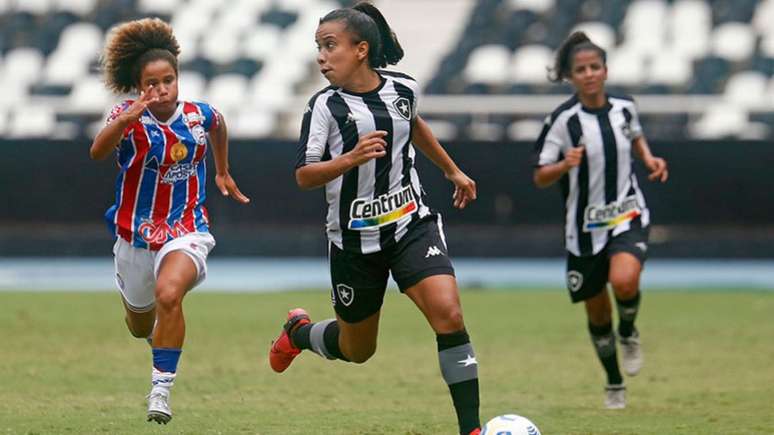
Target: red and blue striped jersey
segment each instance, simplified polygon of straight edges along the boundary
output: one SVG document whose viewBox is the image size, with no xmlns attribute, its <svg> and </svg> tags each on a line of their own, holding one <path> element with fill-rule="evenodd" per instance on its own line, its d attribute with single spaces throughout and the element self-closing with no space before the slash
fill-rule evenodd
<svg viewBox="0 0 774 435">
<path fill-rule="evenodd" d="M 217 111 L 207 103 L 181 101 L 173 115 L 165 122 L 158 121 L 147 108 L 138 120 L 127 126 L 117 147 L 117 161 L 119 172 L 115 186 L 116 202 L 104 215 L 111 233 L 126 240 L 135 247 L 158 250 L 168 241 L 191 232 L 209 232 L 209 224 L 207 211 L 203 204 L 205 200 L 207 133 L 218 126 Z M 133 100 L 127 100 L 115 106 L 107 119 L 108 124 L 132 104 Z"/>
</svg>

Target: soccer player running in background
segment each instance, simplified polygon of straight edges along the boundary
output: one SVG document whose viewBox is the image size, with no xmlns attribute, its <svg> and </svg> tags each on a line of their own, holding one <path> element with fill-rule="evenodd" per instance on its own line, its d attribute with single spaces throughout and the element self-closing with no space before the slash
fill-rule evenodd
<svg viewBox="0 0 774 435">
<path fill-rule="evenodd" d="M 612 310 L 607 288 L 608 281 L 612 286 L 619 314 L 618 339 L 621 345 L 623 368 L 628 375 L 633 376 L 640 372 L 643 362 L 639 333 L 634 325 L 640 303 L 639 279 L 646 258 L 650 215 L 633 170 L 633 154 L 640 158 L 650 173 L 649 180 L 665 182 L 669 176 L 665 159 L 653 156 L 645 139 L 632 98 L 610 95 L 604 90 L 607 73 L 605 50 L 594 44 L 583 32 L 575 32 L 564 41 L 556 55 L 552 81 L 568 80 L 575 87 L 576 93 L 549 116 L 535 146 L 534 183 L 542 189 L 559 181 L 566 208 L 565 237 L 567 253 L 567 286 L 573 303 L 584 301 L 588 318 L 588 327 L 595 350 L 607 374 L 605 407 L 613 409 L 625 408 L 625 388 L 617 360 L 616 341 L 612 327 Z"/>
<path fill-rule="evenodd" d="M 105 215 L 110 230 L 117 238 L 113 248 L 117 285 L 122 296 L 126 323 L 133 336 L 148 340 L 152 347 L 152 385 L 148 400 L 148 421 L 166 423 L 173 417 L 169 406 L 169 394 L 174 381 L 185 333 L 182 301 L 186 293 L 205 279 L 207 270 L 206 259 L 216 242 L 210 233 L 207 211 L 204 207 L 208 137 L 212 144 L 216 170 L 216 184 L 221 192 L 241 203 L 249 202 L 229 174 L 227 129 L 223 117 L 210 105 L 198 102 L 178 101 L 178 62 L 179 46 L 169 25 L 158 19 L 143 19 L 118 25 L 109 33 L 102 61 L 107 87 L 118 93 L 139 93 L 139 98 L 124 101 L 113 108 L 106 125 L 97 135 L 90 149 L 91 158 L 101 160 L 116 152 L 119 172 L 116 184 L 116 202 Z"/>
<path fill-rule="evenodd" d="M 307 349 L 325 358 L 360 363 L 366 362 L 376 350 L 380 312 L 390 272 L 398 286 L 420 309 L 437 335 L 437 345 L 442 375 L 448 385 L 457 414 L 460 433 L 466 435 L 480 431 L 477 361 L 464 323 L 454 271 L 449 259 L 440 215 L 429 209 L 414 163 L 414 144 L 436 165 L 455 186 L 453 201 L 454 207 L 463 208 L 476 197 L 476 184 L 460 170 L 434 137 L 427 124 L 417 114 L 419 85 L 405 74 L 378 69 L 398 62 L 404 55 L 395 35 L 378 9 L 363 1 L 351 8 L 334 10 L 320 20 L 316 33 L 319 69 L 331 85 L 311 98 L 303 119 L 296 173 L 297 184 L 305 190 L 324 186 L 328 204 L 327 227 L 333 303 L 337 318 L 312 323 L 303 308 L 291 310 L 280 335 L 273 343 L 268 357 L 275 372 L 283 372 L 301 351 Z"/>
</svg>

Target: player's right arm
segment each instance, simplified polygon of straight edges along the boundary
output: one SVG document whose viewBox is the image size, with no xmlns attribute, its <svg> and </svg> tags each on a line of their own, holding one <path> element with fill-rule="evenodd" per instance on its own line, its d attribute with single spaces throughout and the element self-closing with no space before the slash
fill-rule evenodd
<svg viewBox="0 0 774 435">
<path fill-rule="evenodd" d="M 298 186 L 303 190 L 313 189 L 324 185 L 340 176 L 346 172 L 371 160 L 385 155 L 386 143 L 384 138 L 388 132 L 377 130 L 361 136 L 355 147 L 350 151 L 330 160 L 306 164 L 296 169 L 295 175 Z"/>
<path fill-rule="evenodd" d="M 129 107 L 119 113 L 114 119 L 110 120 L 107 124 L 96 136 L 90 148 L 90 157 L 94 160 L 102 160 L 106 158 L 115 150 L 122 138 L 125 130 L 130 124 L 138 120 L 149 104 L 158 100 L 158 96 L 151 85 L 147 90 L 141 93 L 140 98 L 132 103 Z"/>
<path fill-rule="evenodd" d="M 541 166 L 535 169 L 534 173 L 533 180 L 537 187 L 541 188 L 545 188 L 552 185 L 573 168 L 579 166 L 582 160 L 585 148 L 582 146 L 570 148 L 567 152 L 566 156 L 561 161 L 554 163 Z"/>
</svg>

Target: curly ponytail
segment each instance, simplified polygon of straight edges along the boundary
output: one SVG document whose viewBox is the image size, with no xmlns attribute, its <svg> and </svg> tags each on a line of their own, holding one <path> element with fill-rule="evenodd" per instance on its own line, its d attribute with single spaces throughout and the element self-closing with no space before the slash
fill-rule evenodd
<svg viewBox="0 0 774 435">
<path fill-rule="evenodd" d="M 177 73 L 178 69 L 177 57 L 181 50 L 170 25 L 158 18 L 147 18 L 120 24 L 113 28 L 109 33 L 103 54 L 100 60 L 105 82 L 109 89 L 118 93 L 128 93 L 137 88 L 139 83 L 142 69 L 146 64 L 156 60 L 167 60 Z"/>
<path fill-rule="evenodd" d="M 396 64 L 403 58 L 404 52 L 395 34 L 380 11 L 369 2 L 361 1 L 351 8 L 338 9 L 329 13 L 320 20 L 320 24 L 331 21 L 343 21 L 347 30 L 357 36 L 356 42 L 366 41 L 369 45 L 369 52 L 368 57 L 370 68 L 380 68 Z"/>
<path fill-rule="evenodd" d="M 596 51 L 600 56 L 604 64 L 606 64 L 606 54 L 605 50 L 593 43 L 587 35 L 581 31 L 576 31 L 571 34 L 560 46 L 556 54 L 553 68 L 549 69 L 548 77 L 549 81 L 557 83 L 571 76 L 573 58 L 579 51 L 588 50 Z"/>
</svg>

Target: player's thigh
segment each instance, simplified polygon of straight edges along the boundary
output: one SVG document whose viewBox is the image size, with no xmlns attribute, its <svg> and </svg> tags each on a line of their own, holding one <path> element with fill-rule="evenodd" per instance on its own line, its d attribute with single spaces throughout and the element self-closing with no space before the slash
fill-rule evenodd
<svg viewBox="0 0 774 435">
<path fill-rule="evenodd" d="M 122 238 L 118 238 L 113 248 L 115 271 L 115 283 L 120 292 L 127 315 L 140 320 L 144 314 L 152 311 L 155 305 L 155 297 L 154 292 L 155 284 L 153 252 L 144 249 L 135 247 Z"/>
<path fill-rule="evenodd" d="M 331 300 L 338 319 L 350 324 L 358 324 L 379 312 L 382 306 L 389 275 L 389 270 L 382 253 L 364 254 L 351 252 L 340 249 L 334 244 L 330 244 L 329 253 L 329 258 L 331 278 Z"/>
<path fill-rule="evenodd" d="M 355 323 L 350 323 L 344 320 L 337 313 L 337 319 L 339 327 L 339 346 L 341 351 L 350 361 L 358 363 L 364 362 L 372 356 L 376 352 L 380 314 L 380 310 L 366 318 Z"/>
<path fill-rule="evenodd" d="M 456 280 L 452 275 L 441 274 L 429 276 L 406 290 L 405 294 L 414 302 L 424 315 L 435 332 L 441 334 L 454 332 L 464 329 L 464 324 L 462 310 Z"/>
<path fill-rule="evenodd" d="M 608 277 L 609 263 L 606 253 L 602 252 L 595 255 L 589 256 L 576 256 L 570 253 L 567 254 L 566 278 L 566 285 L 572 302 L 576 303 L 590 299 L 595 297 L 606 290 Z"/>
<path fill-rule="evenodd" d="M 154 267 L 156 278 L 155 295 L 158 303 L 176 304 L 186 293 L 204 280 L 207 273 L 207 256 L 215 244 L 214 239 L 209 233 L 191 233 L 166 243 L 155 257 Z"/>
</svg>

